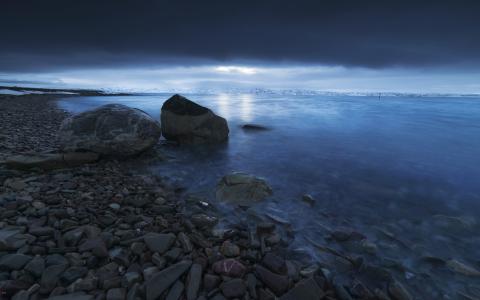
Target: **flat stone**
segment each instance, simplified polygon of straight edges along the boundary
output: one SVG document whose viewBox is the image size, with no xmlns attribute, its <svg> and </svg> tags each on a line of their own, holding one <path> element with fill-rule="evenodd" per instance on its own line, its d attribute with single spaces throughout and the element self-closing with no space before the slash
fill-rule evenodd
<svg viewBox="0 0 480 300">
<path fill-rule="evenodd" d="M 306 300 L 315 300 L 322 299 L 326 295 L 323 291 L 318 285 L 313 278 L 308 278 L 310 279 L 305 279 L 300 282 L 293 288 L 280 298 L 280 300 L 295 300 L 299 299 Z"/>
<path fill-rule="evenodd" d="M 168 233 L 170 234 L 149 233 L 148 234 L 144 236 L 144 240 L 148 248 L 153 252 L 157 252 L 161 254 L 165 253 L 168 249 L 169 250 L 175 241 L 176 237 L 174 234 Z"/>
<path fill-rule="evenodd" d="M 114 288 L 107 291 L 106 300 L 125 300 L 126 294 L 126 290 L 123 288 Z"/>
<path fill-rule="evenodd" d="M 259 265 L 257 265 L 255 269 L 257 275 L 260 280 L 271 290 L 278 296 L 279 296 L 288 290 L 290 282 L 289 281 L 288 276 L 278 275 Z"/>
<path fill-rule="evenodd" d="M 187 285 L 186 292 L 187 300 L 195 300 L 197 297 L 199 289 L 201 284 L 202 278 L 202 266 L 199 264 L 193 264 L 191 268 L 190 269 L 187 281 Z"/>
<path fill-rule="evenodd" d="M 228 298 L 242 298 L 246 292 L 246 286 L 243 280 L 241 279 L 233 279 L 222 283 L 222 284 L 220 288 L 221 289 L 224 296 Z"/>
<path fill-rule="evenodd" d="M 41 256 L 37 255 L 25 266 L 24 270 L 28 272 L 37 278 L 41 277 L 42 273 L 44 272 L 45 266 L 45 261 Z"/>
<path fill-rule="evenodd" d="M 182 261 L 171 266 L 161 271 L 154 275 L 151 279 L 146 282 L 146 296 L 147 300 L 155 300 L 167 289 L 182 275 L 189 269 L 192 264 L 192 261 Z"/>
<path fill-rule="evenodd" d="M 0 271 L 1 269 L 8 270 L 19 270 L 23 268 L 32 258 L 31 256 L 20 254 L 9 254 L 2 256 L 0 259 Z"/>
<path fill-rule="evenodd" d="M 180 299 L 184 289 L 184 285 L 181 281 L 177 280 L 173 286 L 170 289 L 167 295 L 166 300 L 176 300 Z"/>
<path fill-rule="evenodd" d="M 270 270 L 278 274 L 282 274 L 282 275 L 287 273 L 287 268 L 286 263 L 284 259 L 270 252 L 263 257 L 262 264 Z"/>
</svg>

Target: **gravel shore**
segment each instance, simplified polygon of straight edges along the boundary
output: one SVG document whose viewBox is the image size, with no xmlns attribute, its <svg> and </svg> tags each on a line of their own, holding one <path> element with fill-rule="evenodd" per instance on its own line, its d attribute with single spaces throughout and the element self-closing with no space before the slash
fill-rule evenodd
<svg viewBox="0 0 480 300">
<path fill-rule="evenodd" d="M 218 220 L 203 202 L 186 197 L 154 175 L 133 166 L 155 158 L 159 153 L 148 153 L 128 161 L 106 160 L 73 168 L 44 171 L 37 170 L 23 171 L 0 168 L 0 293 L 6 299 L 159 299 L 301 299 L 337 299 L 338 289 L 331 284 L 326 270 L 287 259 L 275 223 L 261 222 L 254 229 L 240 225 L 222 230 L 212 229 Z M 55 95 L 26 95 L 22 96 L 0 96 L 0 161 L 13 154 L 54 151 L 57 147 L 56 134 L 61 122 L 68 114 L 55 106 Z"/>
</svg>

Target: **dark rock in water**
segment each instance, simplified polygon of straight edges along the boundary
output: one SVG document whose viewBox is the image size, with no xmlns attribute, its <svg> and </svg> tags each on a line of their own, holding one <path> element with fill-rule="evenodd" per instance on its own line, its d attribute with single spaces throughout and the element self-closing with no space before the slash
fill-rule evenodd
<svg viewBox="0 0 480 300">
<path fill-rule="evenodd" d="M 63 121 L 59 133 L 59 137 L 61 148 L 65 151 L 89 151 L 110 156 L 129 156 L 138 154 L 150 148 L 158 142 L 161 134 L 161 129 L 158 123 L 143 111 L 118 104 L 108 104 L 100 107 L 96 109 L 75 115 Z"/>
<path fill-rule="evenodd" d="M 266 131 L 271 129 L 269 128 L 261 125 L 253 124 L 245 124 L 241 126 L 241 128 L 247 131 Z"/>
<path fill-rule="evenodd" d="M 299 299 L 306 300 L 312 300 L 323 299 L 325 295 L 323 291 L 318 285 L 313 278 L 309 278 L 304 280 L 300 282 L 292 289 L 287 293 L 280 298 L 280 300 L 295 300 Z"/>
<path fill-rule="evenodd" d="M 218 220 L 216 217 L 205 215 L 207 214 L 196 214 L 191 216 L 191 222 L 197 227 L 202 228 L 207 227 L 211 227 L 217 224 Z"/>
<path fill-rule="evenodd" d="M 191 261 L 182 261 L 167 268 L 163 270 L 152 276 L 146 283 L 146 300 L 154 300 L 160 297 L 161 294 L 167 289 L 182 275 L 189 269 L 192 263 Z"/>
<path fill-rule="evenodd" d="M 287 268 L 286 263 L 284 259 L 272 253 L 267 253 L 264 257 L 262 261 L 263 265 L 269 269 L 270 270 L 278 274 L 286 274 L 287 272 Z"/>
<path fill-rule="evenodd" d="M 393 280 L 389 283 L 388 287 L 388 291 L 391 297 L 396 300 L 412 300 L 413 298 L 403 285 L 399 282 L 395 280 Z"/>
<path fill-rule="evenodd" d="M 199 264 L 193 264 L 191 268 L 188 276 L 187 283 L 186 294 L 187 300 L 193 300 L 197 299 L 198 292 L 201 284 L 202 276 L 202 266 Z"/>
<path fill-rule="evenodd" d="M 261 266 L 257 265 L 255 270 L 258 277 L 262 282 L 278 296 L 282 294 L 288 290 L 289 286 L 289 281 L 288 276 L 284 276 L 276 274 Z"/>
<path fill-rule="evenodd" d="M 220 288 L 221 288 L 223 295 L 228 298 L 242 298 L 244 295 L 246 291 L 246 286 L 243 280 L 241 279 L 233 279 L 223 283 Z"/>
<path fill-rule="evenodd" d="M 213 143 L 217 143 L 225 141 L 228 137 L 229 131 L 227 121 L 223 118 L 214 114 L 210 109 L 199 105 L 180 95 L 176 94 L 167 100 L 163 105 L 161 109 L 161 118 L 162 134 L 166 139 L 176 141 L 180 143 L 196 144 Z"/>
<path fill-rule="evenodd" d="M 272 194 L 272 190 L 265 180 L 245 173 L 233 173 L 223 177 L 217 185 L 216 192 L 216 200 L 228 202 L 240 205 L 250 205 L 264 199 Z"/>
<path fill-rule="evenodd" d="M 214 271 L 218 274 L 219 274 L 231 277 L 243 277 L 244 274 L 246 270 L 246 267 L 235 259 L 225 259 L 214 263 L 213 268 Z"/>
</svg>

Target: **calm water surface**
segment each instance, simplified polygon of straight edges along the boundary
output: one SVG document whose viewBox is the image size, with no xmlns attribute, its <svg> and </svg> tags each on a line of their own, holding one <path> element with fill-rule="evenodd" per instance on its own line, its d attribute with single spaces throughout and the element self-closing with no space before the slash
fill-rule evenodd
<svg viewBox="0 0 480 300">
<path fill-rule="evenodd" d="M 213 192 L 216 184 L 222 176 L 232 171 L 243 171 L 266 178 L 274 190 L 274 197 L 252 208 L 256 213 L 275 216 L 291 223 L 296 236 L 291 247 L 306 251 L 320 261 L 325 257 L 311 246 L 311 241 L 338 249 L 363 255 L 380 266 L 388 268 L 416 294 L 422 299 L 457 299 L 459 291 L 471 294 L 480 291 L 479 279 L 453 273 L 442 264 L 429 264 L 427 257 L 434 257 L 442 260 L 455 259 L 480 270 L 480 242 L 478 221 L 480 216 L 480 99 L 468 97 L 411 97 L 315 96 L 257 94 L 185 94 L 189 98 L 208 107 L 228 120 L 231 133 L 227 145 L 208 148 L 164 147 L 174 159 L 151 168 L 156 172 L 166 176 L 189 188 L 189 192 L 199 194 L 214 202 Z M 161 105 L 171 94 L 151 95 L 71 98 L 59 101 L 60 107 L 73 112 L 80 112 L 108 103 L 121 103 L 144 110 L 158 120 Z M 326 232 L 339 228 L 352 228 L 368 237 L 378 247 L 376 255 L 369 255 L 354 245 L 344 244 L 325 240 Z M 272 130 L 259 132 L 246 132 L 239 127 L 246 123 L 262 124 Z M 300 200 L 304 193 L 310 194 L 317 200 L 313 208 Z M 245 213 L 232 210 L 232 220 L 245 219 Z"/>
</svg>

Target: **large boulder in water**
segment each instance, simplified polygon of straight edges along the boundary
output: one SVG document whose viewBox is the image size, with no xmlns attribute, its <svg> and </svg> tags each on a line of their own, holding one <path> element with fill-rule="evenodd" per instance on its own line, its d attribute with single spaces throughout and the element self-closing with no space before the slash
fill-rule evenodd
<svg viewBox="0 0 480 300">
<path fill-rule="evenodd" d="M 128 156 L 135 155 L 148 149 L 157 143 L 161 135 L 161 129 L 158 123 L 143 111 L 118 104 L 108 104 L 93 110 L 78 114 L 66 119 L 62 124 L 59 133 L 59 138 L 62 150 L 67 151 L 89 151 L 109 156 Z"/>
<path fill-rule="evenodd" d="M 180 95 L 176 94 L 167 100 L 163 105 L 161 109 L 161 123 L 163 136 L 168 140 L 172 140 L 181 143 L 195 144 L 214 143 L 218 143 L 224 141 L 228 138 L 229 131 L 227 121 L 223 118 L 215 114 L 209 109 L 199 105 Z"/>
<path fill-rule="evenodd" d="M 216 190 L 216 196 L 217 200 L 242 205 L 248 205 L 262 200 L 271 195 L 272 195 L 272 190 L 265 180 L 255 176 L 243 173 L 236 172 L 225 176 L 219 181 Z"/>
</svg>

